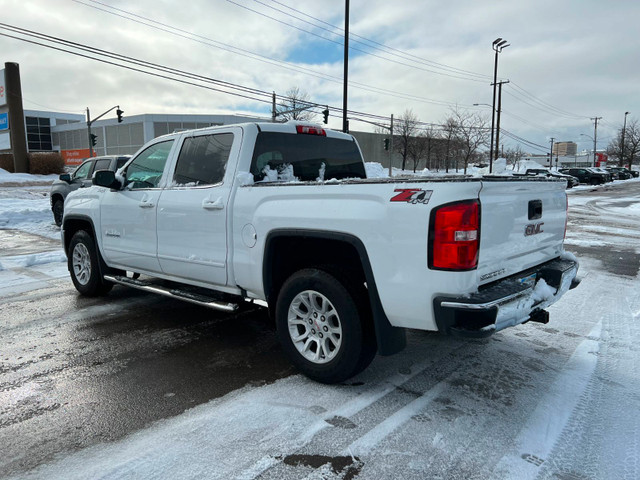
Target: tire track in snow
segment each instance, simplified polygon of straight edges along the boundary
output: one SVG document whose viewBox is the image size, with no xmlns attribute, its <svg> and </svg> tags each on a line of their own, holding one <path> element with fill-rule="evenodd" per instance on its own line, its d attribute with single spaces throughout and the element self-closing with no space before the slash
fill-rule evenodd
<svg viewBox="0 0 640 480">
<path fill-rule="evenodd" d="M 562 371 L 550 388 L 546 395 L 542 398 L 515 440 L 516 448 L 504 456 L 497 465 L 494 471 L 497 478 L 525 480 L 536 478 L 540 471 L 540 467 L 552 452 L 589 382 L 594 372 L 598 360 L 599 342 L 602 331 L 602 323 L 600 320 L 593 328 L 585 340 L 580 343 Z"/>
</svg>

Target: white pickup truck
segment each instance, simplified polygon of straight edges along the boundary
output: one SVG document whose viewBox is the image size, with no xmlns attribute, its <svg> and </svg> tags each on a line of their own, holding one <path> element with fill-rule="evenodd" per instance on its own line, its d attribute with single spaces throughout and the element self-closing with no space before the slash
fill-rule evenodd
<svg viewBox="0 0 640 480">
<path fill-rule="evenodd" d="M 576 259 L 562 250 L 568 210 L 564 182 L 546 178 L 450 177 L 367 179 L 359 146 L 351 135 L 302 124 L 251 123 L 181 132 L 159 137 L 145 145 L 117 172 L 99 171 L 94 174 L 93 187 L 76 191 L 67 196 L 62 227 L 62 239 L 71 277 L 79 293 L 90 296 L 108 293 L 114 284 L 122 284 L 230 312 L 249 302 L 268 307 L 284 350 L 304 375 L 326 383 L 341 382 L 366 368 L 377 353 L 388 356 L 405 348 L 405 328 L 484 338 L 504 328 L 529 321 L 548 322 L 547 308 L 578 283 Z"/>
</svg>

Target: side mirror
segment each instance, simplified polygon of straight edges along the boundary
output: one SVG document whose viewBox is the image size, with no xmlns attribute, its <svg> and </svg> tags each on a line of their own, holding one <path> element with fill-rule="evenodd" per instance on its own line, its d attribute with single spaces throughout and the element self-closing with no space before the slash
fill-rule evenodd
<svg viewBox="0 0 640 480">
<path fill-rule="evenodd" d="M 93 185 L 105 187 L 111 189 L 119 190 L 122 186 L 120 181 L 116 179 L 114 172 L 109 170 L 99 170 L 94 173 L 92 180 Z"/>
<path fill-rule="evenodd" d="M 60 180 L 69 183 L 71 183 L 71 178 L 70 174 L 66 173 L 65 174 L 61 174 L 59 177 Z"/>
</svg>

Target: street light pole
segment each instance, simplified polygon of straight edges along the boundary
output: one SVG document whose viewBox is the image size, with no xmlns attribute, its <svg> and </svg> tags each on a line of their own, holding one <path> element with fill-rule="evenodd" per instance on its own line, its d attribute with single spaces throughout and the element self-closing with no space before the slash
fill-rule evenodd
<svg viewBox="0 0 640 480">
<path fill-rule="evenodd" d="M 348 62 L 349 40 L 349 0 L 345 0 L 345 26 L 344 49 L 344 64 L 343 87 L 343 132 L 348 132 L 347 107 L 348 81 Z"/>
<path fill-rule="evenodd" d="M 494 134 L 495 123 L 496 103 L 497 70 L 498 66 L 498 54 L 505 48 L 509 46 L 506 39 L 498 38 L 492 42 L 492 48 L 495 52 L 494 71 L 494 80 L 492 84 L 493 88 L 492 116 L 491 135 L 490 150 L 489 165 L 490 169 L 490 173 L 492 172 L 493 156 Z"/>
<path fill-rule="evenodd" d="M 624 143 L 625 137 L 626 123 L 627 115 L 631 112 L 625 112 L 624 117 L 624 122 L 622 131 L 621 142 L 621 144 L 620 166 L 624 166 Z"/>
</svg>

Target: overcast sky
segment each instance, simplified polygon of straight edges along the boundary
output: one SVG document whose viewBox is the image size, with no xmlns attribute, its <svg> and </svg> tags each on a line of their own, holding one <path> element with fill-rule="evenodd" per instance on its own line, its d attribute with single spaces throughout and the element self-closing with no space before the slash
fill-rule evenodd
<svg viewBox="0 0 640 480">
<path fill-rule="evenodd" d="M 473 107 L 474 102 L 492 104 L 493 51 L 490 45 L 499 36 L 511 43 L 499 56 L 498 79 L 511 81 L 503 88 L 501 128 L 548 149 L 550 137 L 578 142 L 578 149 L 592 149 L 592 140 L 579 134 L 594 135 L 593 117 L 601 117 L 597 132 L 598 148 L 604 148 L 622 125 L 625 111 L 629 111 L 628 122 L 640 117 L 640 2 L 629 0 L 519 0 L 510 2 L 493 0 L 412 0 L 393 2 L 386 0 L 351 0 L 350 14 L 349 109 L 378 115 L 401 114 L 409 108 L 424 122 L 442 123 L 453 107 L 491 114 L 490 106 Z M 344 1 L 295 2 L 291 0 L 139 0 L 135 2 L 119 0 L 0 0 L 1 22 L 146 61 L 264 91 L 284 94 L 291 87 L 300 87 L 316 103 L 342 107 Z M 118 103 L 127 115 L 146 113 L 253 113 L 270 116 L 270 104 L 158 78 L 6 37 L 0 36 L 1 62 L 19 62 L 25 109 L 83 112 L 88 106 L 95 115 Z M 341 128 L 341 119 L 332 111 L 329 127 Z M 351 121 L 351 130 L 370 130 L 367 124 Z M 541 154 L 543 150 L 522 145 L 523 150 Z M 32 38 L 0 28 L 0 33 Z M 516 142 L 503 136 L 506 149 Z"/>
</svg>

